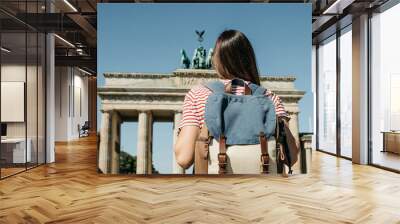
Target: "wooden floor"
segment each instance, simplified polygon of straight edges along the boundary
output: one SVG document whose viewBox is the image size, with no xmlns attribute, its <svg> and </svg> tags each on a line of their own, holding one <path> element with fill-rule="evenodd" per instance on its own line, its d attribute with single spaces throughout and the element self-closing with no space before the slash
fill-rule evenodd
<svg viewBox="0 0 400 224">
<path fill-rule="evenodd" d="M 21 174 L 0 181 L 0 223 L 158 223 L 321 223 L 400 223 L 400 175 L 372 167 L 353 165 L 348 161 L 317 152 L 313 153 L 313 173 L 306 175 L 296 175 L 289 178 L 275 177 L 233 177 L 225 178 L 189 177 L 185 178 L 173 177 L 154 178 L 125 176 L 104 176 L 96 174 L 96 143 L 94 138 L 88 138 L 84 140 L 67 144 L 58 144 L 56 152 L 57 163 L 39 167 Z"/>
<path fill-rule="evenodd" d="M 1 176 L 2 178 L 5 177 L 21 172 L 25 171 L 26 169 L 25 167 L 21 168 L 22 167 L 13 168 L 15 167 L 9 167 L 5 168 L 0 168 L 1 170 Z"/>
<path fill-rule="evenodd" d="M 374 164 L 375 164 L 391 168 L 396 170 L 400 170 L 400 154 L 397 154 L 389 152 L 383 152 L 376 150 L 373 155 L 373 160 Z"/>
</svg>

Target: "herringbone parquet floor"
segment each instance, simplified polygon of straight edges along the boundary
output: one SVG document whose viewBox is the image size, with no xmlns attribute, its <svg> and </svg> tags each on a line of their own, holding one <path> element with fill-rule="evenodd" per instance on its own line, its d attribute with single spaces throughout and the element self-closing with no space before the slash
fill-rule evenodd
<svg viewBox="0 0 400 224">
<path fill-rule="evenodd" d="M 316 152 L 313 156 L 313 173 L 306 175 L 295 175 L 289 178 L 267 176 L 267 177 L 191 177 L 182 178 L 168 176 L 159 178 L 123 176 L 104 176 L 96 174 L 96 143 L 94 138 L 87 138 L 81 141 L 57 145 L 56 163 L 40 167 L 7 179 L 0 181 L 0 223 L 210 223 L 385 223 L 400 223 L 400 175 L 367 166 L 352 165 L 349 161 Z"/>
</svg>

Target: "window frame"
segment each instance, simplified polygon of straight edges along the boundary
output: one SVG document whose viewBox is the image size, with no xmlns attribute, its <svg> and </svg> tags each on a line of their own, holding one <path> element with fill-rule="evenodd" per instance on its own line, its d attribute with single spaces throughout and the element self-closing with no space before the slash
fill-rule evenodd
<svg viewBox="0 0 400 224">
<path fill-rule="evenodd" d="M 316 150 L 325 153 L 342 158 L 349 160 L 352 160 L 352 158 L 342 155 L 341 150 L 341 120 L 340 116 L 341 108 L 340 109 L 341 99 L 340 100 L 341 91 L 340 87 L 341 81 L 340 48 L 341 36 L 347 32 L 352 32 L 351 29 L 347 31 L 352 24 L 351 22 L 342 27 L 337 27 L 336 31 L 330 35 L 322 39 L 320 39 L 316 45 L 316 73 L 315 71 L 316 79 L 316 125 Z M 333 153 L 321 148 L 320 147 L 319 137 L 320 133 L 319 127 L 320 97 L 319 98 L 320 90 L 319 81 L 320 77 L 319 68 L 320 60 L 319 49 L 321 44 L 330 38 L 335 35 L 336 35 L 334 40 L 331 41 L 336 41 L 336 84 L 335 82 L 336 88 L 336 120 L 335 118 L 336 124 L 336 152 Z"/>
</svg>

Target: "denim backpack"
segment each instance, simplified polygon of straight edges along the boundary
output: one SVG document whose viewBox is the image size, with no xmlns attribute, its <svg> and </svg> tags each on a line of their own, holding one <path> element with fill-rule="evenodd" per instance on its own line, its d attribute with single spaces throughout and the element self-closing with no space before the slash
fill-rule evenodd
<svg viewBox="0 0 400 224">
<path fill-rule="evenodd" d="M 198 143 L 196 143 L 196 150 L 202 153 L 195 153 L 195 167 L 197 173 L 206 173 L 207 164 L 196 162 L 208 158 L 208 147 L 212 139 L 218 140 L 219 145 L 218 161 L 219 163 L 219 173 L 226 173 L 228 159 L 226 154 L 228 146 L 237 145 L 255 145 L 259 144 L 261 149 L 261 173 L 268 173 L 268 166 L 269 160 L 267 139 L 275 134 L 276 126 L 276 117 L 275 108 L 272 100 L 265 96 L 265 89 L 253 83 L 247 85 L 242 79 L 233 79 L 230 83 L 225 86 L 221 81 L 217 81 L 206 83 L 205 86 L 213 92 L 208 98 L 205 107 L 205 124 L 201 131 Z M 232 94 L 232 86 L 243 86 L 245 89 L 245 95 L 236 95 Z"/>
</svg>

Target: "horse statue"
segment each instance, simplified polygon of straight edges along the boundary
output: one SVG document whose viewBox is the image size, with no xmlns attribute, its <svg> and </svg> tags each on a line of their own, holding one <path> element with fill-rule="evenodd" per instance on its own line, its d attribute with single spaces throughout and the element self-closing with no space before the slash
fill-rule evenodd
<svg viewBox="0 0 400 224">
<path fill-rule="evenodd" d="M 181 68 L 188 69 L 188 68 L 197 69 L 211 69 L 212 67 L 212 62 L 213 50 L 211 47 L 210 49 L 207 56 L 207 52 L 206 50 L 201 44 L 204 38 L 203 37 L 205 30 L 200 31 L 196 30 L 196 34 L 197 34 L 200 45 L 199 47 L 195 48 L 193 56 L 191 62 L 188 58 L 184 49 L 181 49 Z"/>
<path fill-rule="evenodd" d="M 213 48 L 210 48 L 206 59 L 206 67 L 207 69 L 211 69 L 212 67 L 212 58 L 214 51 L 213 53 Z"/>
<path fill-rule="evenodd" d="M 192 68 L 195 69 L 206 69 L 206 50 L 203 46 L 199 46 L 201 47 L 196 48 L 194 52 L 194 55 L 192 61 Z"/>
<path fill-rule="evenodd" d="M 199 55 L 199 68 L 202 69 L 206 69 L 206 49 L 204 47 L 200 46 L 198 49 Z"/>
<path fill-rule="evenodd" d="M 192 60 L 192 68 L 195 69 L 199 69 L 199 52 L 197 47 L 194 51 L 194 52 Z"/>
<path fill-rule="evenodd" d="M 190 62 L 189 58 L 188 58 L 186 53 L 184 49 L 181 49 L 181 68 L 186 69 L 190 68 Z"/>
</svg>

